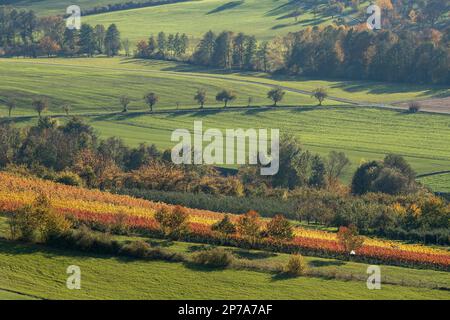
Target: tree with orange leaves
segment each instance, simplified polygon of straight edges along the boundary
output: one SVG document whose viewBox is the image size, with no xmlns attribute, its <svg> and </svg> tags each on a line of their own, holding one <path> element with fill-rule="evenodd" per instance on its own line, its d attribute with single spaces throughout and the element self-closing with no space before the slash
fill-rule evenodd
<svg viewBox="0 0 450 320">
<path fill-rule="evenodd" d="M 240 235 L 256 238 L 259 234 L 261 225 L 259 215 L 256 211 L 252 210 L 246 213 L 246 214 L 239 217 L 237 224 L 237 229 Z"/>
<path fill-rule="evenodd" d="M 350 254 L 355 254 L 357 250 L 361 248 L 364 242 L 364 238 L 360 236 L 359 235 L 356 226 L 352 225 L 348 226 L 350 227 L 340 227 L 338 232 L 337 234 L 337 238 L 340 245 L 345 251 L 346 252 Z"/>
</svg>

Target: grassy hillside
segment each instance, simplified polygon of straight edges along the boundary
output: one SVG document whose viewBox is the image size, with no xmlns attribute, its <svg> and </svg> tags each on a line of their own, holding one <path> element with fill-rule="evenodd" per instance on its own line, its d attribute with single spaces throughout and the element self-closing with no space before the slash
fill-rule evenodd
<svg viewBox="0 0 450 320">
<path fill-rule="evenodd" d="M 51 103 L 50 114 L 61 114 L 64 102 L 72 104 L 72 112 L 77 114 L 104 113 L 88 118 L 104 137 L 114 135 L 120 136 L 132 145 L 144 142 L 155 143 L 161 148 L 171 147 L 170 134 L 174 128 L 192 128 L 193 120 L 203 120 L 206 127 L 233 128 L 237 126 L 275 128 L 291 132 L 299 136 L 307 148 L 325 154 L 332 150 L 342 150 L 352 158 L 352 170 L 364 159 L 381 159 L 387 153 L 397 153 L 405 155 L 419 173 L 425 173 L 448 169 L 450 161 L 449 146 L 449 116 L 426 114 L 408 114 L 398 111 L 373 109 L 358 107 L 343 107 L 328 109 L 309 108 L 317 104 L 309 95 L 292 91 L 297 90 L 310 90 L 319 85 L 328 86 L 332 96 L 357 101 L 373 100 L 379 103 L 400 99 L 412 99 L 424 96 L 444 94 L 449 90 L 437 88 L 416 86 L 408 89 L 401 85 L 383 85 L 367 82 L 352 82 L 300 80 L 284 80 L 280 82 L 260 74 L 240 74 L 220 75 L 186 65 L 166 62 L 125 59 L 79 59 L 0 59 L 0 73 L 8 75 L 0 79 L 0 100 L 18 97 L 18 107 L 12 115 L 35 115 L 30 106 L 32 98 L 38 95 L 48 96 Z M 198 108 L 192 97 L 198 87 L 205 87 L 208 92 L 207 106 L 220 107 L 213 97 L 220 88 L 234 89 L 240 98 L 231 105 L 245 106 L 249 96 L 254 97 L 253 105 L 267 105 L 271 103 L 266 97 L 267 91 L 277 83 L 291 89 L 283 104 L 290 106 L 304 106 L 308 108 L 275 110 L 252 109 L 222 113 L 219 107 L 217 112 L 161 115 L 133 114 L 116 116 L 104 114 L 113 111 L 117 112 L 121 110 L 118 100 L 119 95 L 128 94 L 132 99 L 130 111 L 147 111 L 141 96 L 148 91 L 156 91 L 161 99 L 155 110 L 175 109 L 178 101 L 180 108 Z M 7 116 L 6 107 L 0 103 L 0 116 Z M 336 105 L 340 102 L 328 100 L 325 105 Z"/>
<path fill-rule="evenodd" d="M 227 30 L 252 34 L 260 40 L 266 40 L 278 35 L 286 34 L 306 26 L 312 26 L 331 23 L 331 17 L 314 16 L 310 6 L 302 3 L 301 15 L 297 22 L 291 15 L 295 1 L 285 0 L 241 0 L 237 1 L 223 0 L 202 0 L 198 1 L 116 12 L 86 17 L 84 21 L 93 24 L 99 23 L 104 24 L 116 23 L 124 36 L 134 42 L 140 39 L 146 39 L 150 34 L 154 34 L 160 31 L 171 32 L 184 32 L 193 37 L 198 38 L 210 29 L 217 31 Z M 318 1 L 319 6 L 327 1 Z"/>
<path fill-rule="evenodd" d="M 198 106 L 193 97 L 198 88 L 204 88 L 208 91 L 210 96 L 207 106 L 222 106 L 223 104 L 215 101 L 214 96 L 220 90 L 225 88 L 234 90 L 238 96 L 238 100 L 232 103 L 236 105 L 247 105 L 248 97 L 254 97 L 254 104 L 267 104 L 271 102 L 266 97 L 269 87 L 256 84 L 247 84 L 243 86 L 240 82 L 231 80 L 204 78 L 178 73 L 163 72 L 152 69 L 138 69 L 139 65 L 132 65 L 134 69 L 130 71 L 130 66 L 126 61 L 122 64 L 119 60 L 113 59 L 114 65 L 110 65 L 108 59 L 79 59 L 74 62 L 83 62 L 83 67 L 73 67 L 73 60 L 40 60 L 45 63 L 68 63 L 72 66 L 62 66 L 42 65 L 34 63 L 24 63 L 20 60 L 9 60 L 5 59 L 0 62 L 0 73 L 9 75 L 0 79 L 0 94 L 7 97 L 16 96 L 20 97 L 16 114 L 30 114 L 30 103 L 33 96 L 42 95 L 48 96 L 52 104 L 49 111 L 53 113 L 62 113 L 62 104 L 71 103 L 74 113 L 87 112 L 102 112 L 121 111 L 119 96 L 125 94 L 129 95 L 132 100 L 129 110 L 149 110 L 143 100 L 143 95 L 149 91 L 156 92 L 161 99 L 155 109 L 175 109 L 178 101 L 182 108 Z M 313 105 L 317 103 L 309 96 L 297 93 L 288 93 L 285 103 L 289 105 Z"/>
<path fill-rule="evenodd" d="M 98 129 L 103 136 L 119 135 L 132 145 L 144 141 L 154 142 L 161 147 L 171 147 L 170 134 L 175 128 L 187 128 L 193 131 L 193 120 L 202 120 L 205 128 L 211 127 L 224 129 L 240 127 L 245 128 L 253 127 L 260 128 L 280 128 L 281 132 L 289 132 L 298 136 L 308 150 L 326 154 L 331 150 L 343 151 L 351 158 L 352 164 L 351 172 L 364 159 L 381 159 L 388 153 L 403 154 L 419 173 L 448 169 L 450 161 L 449 144 L 447 138 L 450 134 L 448 124 L 450 120 L 448 116 L 428 115 L 410 115 L 395 111 L 353 107 L 339 107 L 341 108 L 277 110 L 263 111 L 254 110 L 238 111 L 224 113 L 216 112 L 189 114 L 172 114 L 149 116 L 100 116 L 90 118 L 91 124 Z"/>
<path fill-rule="evenodd" d="M 421 178 L 418 180 L 421 182 L 425 185 L 430 187 L 437 191 L 450 193 L 450 174 L 446 173 L 448 174 L 443 174 L 430 176 Z"/>
<path fill-rule="evenodd" d="M 36 300 L 37 298 L 21 294 L 16 293 L 3 290 L 0 289 L 0 300 Z"/>
<path fill-rule="evenodd" d="M 112 257 L 105 255 L 90 255 L 77 252 L 52 249 L 31 245 L 13 244 L 0 239 L 0 270 L 3 275 L 0 279 L 1 288 L 49 299 L 221 299 L 395 299 L 450 299 L 449 294 L 445 291 L 390 285 L 383 285 L 382 290 L 367 290 L 365 282 L 329 280 L 314 278 L 279 279 L 267 273 L 239 270 L 213 270 L 189 267 L 180 263 L 172 263 L 155 261 L 151 262 Z M 67 267 L 74 264 L 80 266 L 82 273 L 82 290 L 68 290 L 65 285 Z"/>
<path fill-rule="evenodd" d="M 429 98 L 450 95 L 450 89 L 442 87 L 401 85 L 403 84 L 385 84 L 363 81 L 332 81 L 301 79 L 271 78 L 264 73 L 220 74 L 215 71 L 173 62 L 114 58 L 77 59 L 0 59 L 0 73 L 8 75 L 0 79 L 0 100 L 15 95 L 25 97 L 19 99 L 16 114 L 26 114 L 33 96 L 38 95 L 47 95 L 52 103 L 50 113 L 61 113 L 61 104 L 71 103 L 75 113 L 84 112 L 100 112 L 121 111 L 117 98 L 122 94 L 127 94 L 133 99 L 129 110 L 141 110 L 146 108 L 142 98 L 146 91 L 156 91 L 161 98 L 156 109 L 176 108 L 176 103 L 180 102 L 180 108 L 198 107 L 192 97 L 199 86 L 207 89 L 209 97 L 207 106 L 222 106 L 214 100 L 215 93 L 222 88 L 233 89 L 238 95 L 238 100 L 232 103 L 236 105 L 248 105 L 248 97 L 252 96 L 254 105 L 266 105 L 271 103 L 266 96 L 267 91 L 274 86 L 282 86 L 289 91 L 282 104 L 311 106 L 317 103 L 308 93 L 300 94 L 305 91 L 311 91 L 320 86 L 328 88 L 330 96 L 355 102 L 382 103 Z M 335 105 L 340 103 L 331 99 L 325 101 L 325 105 Z M 4 113 L 4 108 L 0 114 Z"/>
<path fill-rule="evenodd" d="M 268 39 L 280 34 L 285 34 L 303 27 L 329 23 L 333 20 L 328 16 L 314 15 L 312 11 L 313 7 L 311 4 L 289 0 L 194 0 L 186 3 L 180 3 L 137 9 L 120 11 L 85 17 L 83 21 L 94 24 L 99 23 L 105 24 L 116 23 L 122 32 L 123 36 L 135 41 L 160 31 L 173 32 L 185 32 L 196 39 L 210 28 L 216 31 L 229 30 L 254 34 L 261 40 Z M 104 6 L 110 4 L 126 3 L 126 0 L 99 0 L 95 1 L 83 0 L 60 0 L 56 1 L 48 0 L 19 0 L 14 3 L 15 7 L 35 10 L 40 15 L 65 15 L 65 9 L 70 5 L 79 5 L 83 11 L 98 6 Z M 299 5 L 301 9 L 299 18 L 295 20 L 290 14 Z M 322 0 L 315 2 L 314 6 L 325 6 L 327 1 Z M 141 2 L 145 0 L 134 0 L 134 2 Z M 350 13 L 345 11 L 344 16 Z"/>
<path fill-rule="evenodd" d="M 186 128 L 193 131 L 193 120 L 202 120 L 205 129 L 211 127 L 224 129 L 241 127 L 272 128 L 280 128 L 281 132 L 290 132 L 298 136 L 306 148 L 324 155 L 331 150 L 343 151 L 351 158 L 352 164 L 347 173 L 345 181 L 349 181 L 350 175 L 363 159 L 381 159 L 388 153 L 395 153 L 404 155 L 418 173 L 424 173 L 448 169 L 450 158 L 447 136 L 450 135 L 448 124 L 449 116 L 422 114 L 411 115 L 396 111 L 357 107 L 320 108 L 319 109 L 245 110 L 188 113 L 109 115 L 101 115 L 86 118 L 103 137 L 118 136 L 122 138 L 130 145 L 136 145 L 142 142 L 154 143 L 160 148 L 169 148 L 175 144 L 170 141 L 171 133 L 175 128 Z M 22 124 L 30 124 L 36 122 L 33 120 Z"/>
<path fill-rule="evenodd" d="M 126 3 L 130 0 L 94 0 L 96 1 L 88 0 L 6 0 L 6 3 L 20 9 L 30 9 L 34 10 L 37 14 L 41 16 L 54 15 L 64 15 L 68 6 L 73 5 L 78 5 L 83 10 L 90 9 L 99 6 L 106 6 L 110 4 L 117 4 Z M 133 0 L 136 3 L 145 2 L 148 0 Z"/>
</svg>

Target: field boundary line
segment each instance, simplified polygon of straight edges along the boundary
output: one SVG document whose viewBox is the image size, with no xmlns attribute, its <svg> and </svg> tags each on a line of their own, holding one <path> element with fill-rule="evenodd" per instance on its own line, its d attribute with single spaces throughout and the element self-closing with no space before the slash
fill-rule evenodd
<svg viewBox="0 0 450 320">
<path fill-rule="evenodd" d="M 441 171 L 428 173 L 415 176 L 417 177 L 415 178 L 420 178 L 432 176 L 444 174 L 449 174 L 450 172 L 450 170 L 444 170 L 446 171 Z"/>
<path fill-rule="evenodd" d="M 8 292 L 9 293 L 17 294 L 23 296 L 34 298 L 41 300 L 48 300 L 48 299 L 35 295 L 31 294 L 27 294 L 22 292 L 17 291 L 0 287 L 0 291 Z"/>
</svg>

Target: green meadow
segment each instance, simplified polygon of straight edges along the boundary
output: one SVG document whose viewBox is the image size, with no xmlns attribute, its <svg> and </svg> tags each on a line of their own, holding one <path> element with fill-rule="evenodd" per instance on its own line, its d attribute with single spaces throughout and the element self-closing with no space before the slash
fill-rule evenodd
<svg viewBox="0 0 450 320">
<path fill-rule="evenodd" d="M 5 217 L 0 216 L 0 299 L 198 299 L 446 299 L 450 299 L 450 293 L 435 288 L 449 288 L 450 283 L 446 272 L 405 268 L 390 266 L 381 266 L 383 283 L 381 290 L 368 290 L 366 286 L 367 265 L 353 262 L 311 257 L 305 257 L 310 270 L 326 277 L 307 277 L 293 278 L 280 276 L 269 270 L 285 265 L 289 259 L 290 255 L 262 251 L 227 248 L 238 261 L 252 264 L 251 269 L 211 269 L 192 265 L 188 263 L 176 263 L 142 260 L 104 255 L 83 253 L 76 251 L 53 249 L 41 245 L 21 244 L 4 240 L 9 235 Z M 202 244 L 169 241 L 130 236 L 114 236 L 120 242 L 127 242 L 139 240 L 147 241 L 153 246 L 189 257 L 197 251 L 206 248 Z M 72 264 L 81 267 L 81 290 L 69 290 L 66 286 L 66 268 Z M 341 280 L 350 275 L 353 280 Z M 332 275 L 332 279 L 327 279 L 326 275 Z"/>
<path fill-rule="evenodd" d="M 320 81 L 314 80 L 287 80 L 279 81 L 262 74 L 219 74 L 179 63 L 116 58 L 110 58 L 80 59 L 0 59 L 0 86 L 0 94 L 2 101 L 16 97 L 18 106 L 13 112 L 13 116 L 36 116 L 31 106 L 32 99 L 37 96 L 47 96 L 50 102 L 49 115 L 63 115 L 62 105 L 69 103 L 72 107 L 71 113 L 85 116 L 103 137 L 119 136 L 132 146 L 143 142 L 154 143 L 160 148 L 168 148 L 174 145 L 170 140 L 172 131 L 177 128 L 187 128 L 192 130 L 194 120 L 202 120 L 205 128 L 277 128 L 284 132 L 289 132 L 298 136 L 306 148 L 324 155 L 331 150 L 343 151 L 351 158 L 352 164 L 344 180 L 348 181 L 351 173 L 363 160 L 381 159 L 388 153 L 396 153 L 405 156 L 419 174 L 447 170 L 450 162 L 450 116 L 424 113 L 410 114 L 402 111 L 345 104 L 332 99 L 369 100 L 385 103 L 399 99 L 409 99 L 446 93 L 449 89 L 416 86 L 407 91 L 403 85 L 383 85 L 390 88 L 388 93 L 381 92 L 379 83 L 359 82 L 359 89 L 351 90 L 346 88 L 357 86 L 358 82 Z M 286 88 L 287 94 L 279 110 L 257 107 L 271 105 L 266 92 L 278 84 Z M 214 99 L 216 92 L 224 88 L 234 90 L 239 98 L 226 110 Z M 317 103 L 307 92 L 320 85 L 328 87 L 332 98 L 325 101 L 325 106 L 321 108 L 316 107 Z M 208 96 L 206 106 L 215 110 L 180 112 L 185 109 L 199 108 L 193 97 L 198 88 L 206 88 Z M 155 111 L 180 111 L 150 114 L 143 100 L 143 95 L 149 91 L 156 92 L 160 97 Z M 132 101 L 129 114 L 120 114 L 119 95 L 128 94 Z M 20 117 L 15 120 L 22 125 L 34 123 L 33 119 Z M 0 116 L 7 117 L 7 108 L 0 101 Z M 252 108 L 246 108 L 249 96 L 252 100 Z"/>
<path fill-rule="evenodd" d="M 106 6 L 109 4 L 117 4 L 129 2 L 128 0 L 94 0 L 96 1 L 88 0 L 16 0 L 12 1 L 7 1 L 7 3 L 17 8 L 22 9 L 33 9 L 39 16 L 58 15 L 64 15 L 68 6 L 73 5 L 77 5 L 84 9 L 88 9 L 93 8 L 99 6 Z M 133 0 L 133 2 L 146 2 L 146 0 Z"/>
<path fill-rule="evenodd" d="M 315 15 L 310 4 L 300 3 L 300 15 L 296 21 L 290 14 L 296 6 L 291 0 L 194 0 L 185 2 L 135 9 L 118 11 L 83 17 L 82 22 L 108 25 L 114 22 L 119 28 L 123 37 L 129 38 L 133 43 L 141 39 L 146 39 L 149 35 L 164 31 L 168 33 L 183 32 L 196 39 L 206 32 L 205 26 L 217 32 L 228 30 L 238 32 L 243 32 L 257 36 L 259 40 L 268 40 L 274 36 L 286 34 L 304 27 L 330 24 L 333 19 L 329 16 Z M 46 0 L 39 1 L 27 0 L 19 0 L 14 3 L 15 7 L 35 10 L 40 15 L 63 15 L 68 5 L 79 5 L 82 9 L 89 9 L 96 6 L 103 6 L 108 4 L 125 3 L 125 0 L 102 0 L 98 1 L 80 0 L 60 0 L 56 1 Z M 327 6 L 327 1 L 319 0 L 319 6 Z M 352 13 L 348 10 L 342 14 L 351 18 Z"/>
<path fill-rule="evenodd" d="M 429 187 L 439 191 L 442 192 L 450 193 L 450 174 L 448 173 L 446 174 L 442 174 L 424 177 L 419 179 L 420 182 Z"/>
<path fill-rule="evenodd" d="M 381 290 L 368 290 L 365 282 L 330 280 L 315 278 L 278 279 L 271 274 L 262 272 L 230 269 L 218 270 L 190 268 L 180 263 L 173 263 L 158 261 L 143 261 L 128 259 L 123 259 L 105 255 L 92 255 L 71 251 L 50 249 L 39 246 L 18 244 L 0 241 L 0 270 L 2 274 L 0 285 L 3 289 L 19 291 L 25 295 L 32 295 L 45 299 L 297 299 L 450 299 L 449 293 L 443 291 L 423 288 L 407 287 L 395 285 L 383 285 Z M 82 271 L 81 290 L 69 290 L 66 286 L 66 268 L 71 265 L 78 265 Z M 0 298 L 19 298 L 19 296 L 0 292 Z"/>
</svg>

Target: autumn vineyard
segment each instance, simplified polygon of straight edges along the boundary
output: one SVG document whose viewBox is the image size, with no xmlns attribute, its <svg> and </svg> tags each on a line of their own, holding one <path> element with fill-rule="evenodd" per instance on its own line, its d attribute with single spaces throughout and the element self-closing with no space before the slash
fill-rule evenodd
<svg viewBox="0 0 450 320">
<path fill-rule="evenodd" d="M 39 194 L 46 194 L 51 200 L 52 206 L 60 213 L 94 226 L 104 226 L 113 225 L 117 220 L 117 216 L 126 216 L 125 222 L 131 229 L 156 236 L 160 233 L 160 228 L 154 217 L 155 212 L 165 206 L 170 210 L 174 207 L 163 203 L 156 203 L 127 196 L 117 195 L 99 191 L 73 187 L 32 178 L 24 178 L 5 173 L 0 173 L 0 178 L 3 183 L 0 186 L 0 210 L 5 213 L 10 212 L 28 203 L 32 203 Z M 294 232 L 295 236 L 292 240 L 280 242 L 270 238 L 254 242 L 247 239 L 238 234 L 224 237 L 211 230 L 211 226 L 222 219 L 225 213 L 220 213 L 202 210 L 186 209 L 189 215 L 189 233 L 182 239 L 201 242 L 230 244 L 236 246 L 251 247 L 291 253 L 301 252 L 326 257 L 343 257 L 347 255 L 337 241 L 335 233 L 296 227 Z M 405 266 L 425 266 L 450 271 L 450 255 L 447 251 L 418 245 L 402 244 L 397 242 L 366 238 L 362 247 L 353 258 L 358 261 L 377 262 Z M 232 220 L 238 219 L 238 215 L 230 215 Z"/>
</svg>

